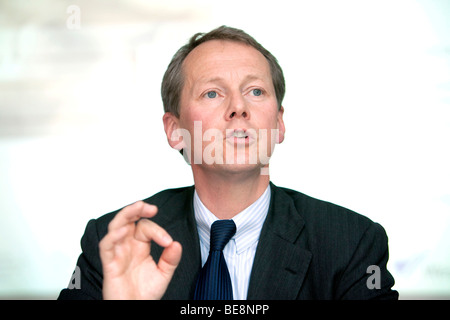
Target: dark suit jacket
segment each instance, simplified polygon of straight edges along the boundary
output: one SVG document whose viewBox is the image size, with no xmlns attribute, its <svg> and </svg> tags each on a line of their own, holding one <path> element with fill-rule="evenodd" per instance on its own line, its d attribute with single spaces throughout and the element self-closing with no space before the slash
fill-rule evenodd
<svg viewBox="0 0 450 320">
<path fill-rule="evenodd" d="M 247 299 L 398 299 L 398 292 L 391 289 L 395 281 L 386 268 L 388 258 L 388 240 L 383 227 L 361 215 L 339 206 L 313 198 L 293 190 L 277 187 L 271 183 L 271 201 L 268 215 L 262 229 L 251 273 Z M 159 213 L 152 219 L 168 231 L 174 239 L 182 244 L 183 250 L 182 258 L 163 299 L 192 299 L 197 276 L 201 268 L 200 248 L 193 207 L 193 198 L 194 187 L 165 190 L 143 201 L 159 206 Z M 81 273 L 80 289 L 63 289 L 58 299 L 102 299 L 102 269 L 98 245 L 100 240 L 107 232 L 108 225 L 118 210 L 89 222 L 81 242 L 82 252 L 77 263 Z M 379 267 L 380 288 L 368 289 L 367 280 L 373 274 L 366 270 L 371 264 Z M 151 254 L 157 262 L 162 252 L 162 248 L 152 242 Z"/>
</svg>

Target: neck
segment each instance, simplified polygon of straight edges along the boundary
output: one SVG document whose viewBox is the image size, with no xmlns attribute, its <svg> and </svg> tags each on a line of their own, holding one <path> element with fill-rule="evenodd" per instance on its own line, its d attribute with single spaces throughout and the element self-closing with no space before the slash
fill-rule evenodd
<svg viewBox="0 0 450 320">
<path fill-rule="evenodd" d="M 203 204 L 219 219 L 230 219 L 245 209 L 258 199 L 264 192 L 268 186 L 270 179 L 269 175 L 262 175 L 259 168 L 253 172 L 229 174 L 224 174 L 213 172 L 208 172 L 198 168 L 193 168 L 194 179 L 196 191 Z"/>
</svg>

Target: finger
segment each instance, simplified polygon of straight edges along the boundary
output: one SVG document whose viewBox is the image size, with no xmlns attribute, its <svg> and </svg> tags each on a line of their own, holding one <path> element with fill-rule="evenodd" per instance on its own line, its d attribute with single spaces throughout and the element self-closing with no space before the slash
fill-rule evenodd
<svg viewBox="0 0 450 320">
<path fill-rule="evenodd" d="M 172 237 L 167 233 L 167 231 L 154 222 L 148 219 L 142 219 L 136 224 L 135 238 L 140 241 L 147 242 L 153 241 L 162 247 L 166 247 L 170 245 L 173 241 Z"/>
<path fill-rule="evenodd" d="M 158 268 L 164 275 L 165 273 L 166 278 L 170 280 L 181 259 L 182 253 L 182 247 L 180 243 L 174 240 L 169 246 L 165 248 L 159 260 L 158 264 Z"/>
<path fill-rule="evenodd" d="M 126 226 L 109 232 L 108 233 L 100 242 L 99 245 L 101 259 L 106 262 L 107 261 L 109 261 L 113 259 L 115 255 L 115 253 L 114 249 L 117 243 L 123 240 L 128 232 L 128 228 Z"/>
<path fill-rule="evenodd" d="M 108 227 L 109 231 L 113 230 L 118 229 L 130 223 L 133 223 L 138 220 L 142 217 L 146 217 L 149 218 L 154 216 L 157 212 L 157 207 L 153 205 L 148 204 L 142 201 L 138 201 L 122 209 L 114 218 L 110 223 Z"/>
</svg>

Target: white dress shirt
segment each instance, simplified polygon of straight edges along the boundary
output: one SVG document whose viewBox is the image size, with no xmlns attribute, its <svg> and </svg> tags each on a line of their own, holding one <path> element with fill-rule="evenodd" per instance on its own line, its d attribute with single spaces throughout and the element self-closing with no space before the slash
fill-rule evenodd
<svg viewBox="0 0 450 320">
<path fill-rule="evenodd" d="M 225 247 L 223 251 L 230 275 L 233 288 L 233 298 L 236 300 L 245 300 L 247 296 L 251 270 L 261 230 L 269 209 L 270 199 L 270 184 L 261 197 L 248 207 L 232 218 L 236 225 L 236 233 L 231 239 Z M 202 265 L 206 263 L 209 254 L 210 242 L 210 227 L 218 218 L 205 207 L 198 196 L 197 192 L 194 192 L 194 202 L 193 200 L 195 217 L 200 240 L 200 247 L 201 251 Z"/>
</svg>

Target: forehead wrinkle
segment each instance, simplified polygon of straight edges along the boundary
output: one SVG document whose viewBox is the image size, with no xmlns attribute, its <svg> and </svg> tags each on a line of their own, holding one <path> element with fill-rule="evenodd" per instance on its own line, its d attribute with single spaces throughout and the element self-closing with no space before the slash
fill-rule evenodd
<svg viewBox="0 0 450 320">
<path fill-rule="evenodd" d="M 234 42 L 230 43 L 251 49 L 242 56 L 235 54 L 236 50 L 230 50 L 227 46 L 228 41 L 222 41 L 220 46 L 211 47 L 210 45 L 217 40 L 213 40 L 202 44 L 197 47 L 188 55 L 183 63 L 182 69 L 184 78 L 184 89 L 189 89 L 189 92 L 193 92 L 198 85 L 202 85 L 210 83 L 217 83 L 230 81 L 236 81 L 237 78 L 240 83 L 246 83 L 255 80 L 272 83 L 270 68 L 268 61 L 259 51 L 248 45 Z M 263 61 L 262 65 L 259 63 Z"/>
</svg>

